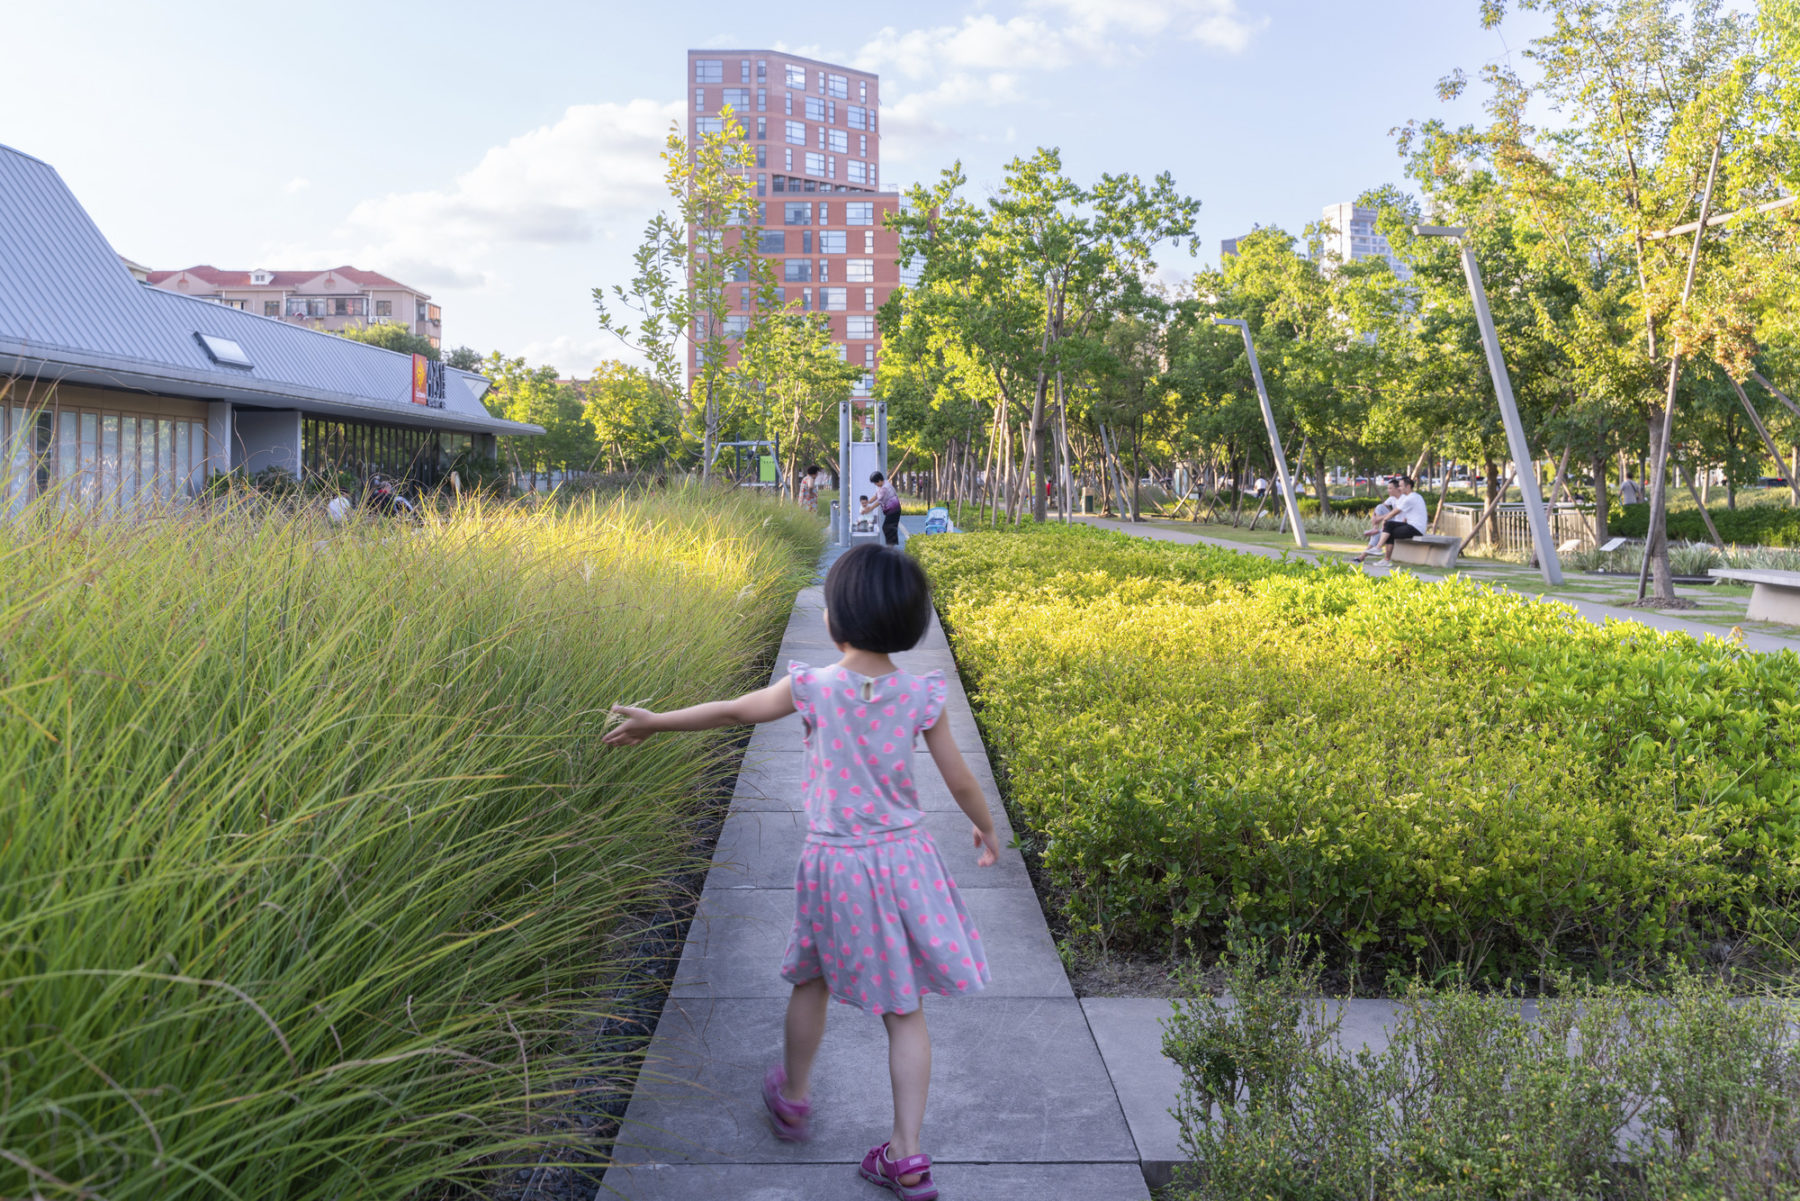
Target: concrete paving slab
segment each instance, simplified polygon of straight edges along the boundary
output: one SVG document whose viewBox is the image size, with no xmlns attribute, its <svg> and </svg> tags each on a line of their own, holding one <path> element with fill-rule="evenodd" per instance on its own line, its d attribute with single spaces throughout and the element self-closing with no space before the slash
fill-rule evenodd
<svg viewBox="0 0 1800 1201">
<path fill-rule="evenodd" d="M 835 1164 L 649 1165 L 613 1168 L 595 1201 L 696 1201 L 728 1198 L 732 1201 L 876 1201 L 888 1194 L 860 1179 L 854 1162 Z M 932 1177 L 944 1198 L 956 1201 L 1044 1201 L 1051 1198 L 1073 1201 L 1149 1201 L 1150 1193 L 1135 1166 L 1123 1164 L 977 1164 L 935 1159 Z M 886 1138 L 870 1138 L 871 1145 Z"/>
<path fill-rule="evenodd" d="M 1181 1071 L 1162 1052 L 1163 1021 L 1172 1013 L 1168 998 L 1086 998 L 1081 1003 L 1131 1132 L 1142 1165 L 1144 1178 L 1156 1188 L 1169 1183 L 1176 1165 L 1184 1162 L 1179 1126 L 1170 1111 L 1179 1096 Z"/>
<path fill-rule="evenodd" d="M 804 814 L 796 811 L 732 811 L 721 830 L 707 885 L 744 888 L 791 888 L 805 838 Z M 986 869 L 976 867 L 969 822 L 960 812 L 927 812 L 921 823 L 933 839 L 959 889 L 994 888 L 1031 888 L 1020 853 L 1007 847 L 1012 832 L 1003 811 L 995 814 L 995 828 L 1003 847 L 999 863 Z"/>
<path fill-rule="evenodd" d="M 787 998 L 791 987 L 778 976 L 794 918 L 793 889 L 708 888 L 704 890 L 672 984 L 673 997 L 740 997 Z M 1021 888 L 979 888 L 963 890 L 964 900 L 986 945 L 993 982 L 979 997 L 1071 997 L 1073 993 L 1059 961 L 1035 895 Z"/>
<path fill-rule="evenodd" d="M 892 1127 L 892 1103 L 887 1071 L 887 1043 L 883 1023 L 846 1006 L 832 1005 L 824 1045 L 815 1070 L 813 1138 L 805 1144 L 782 1144 L 772 1135 L 759 1097 L 762 1074 L 779 1053 L 786 1001 L 778 999 L 670 999 L 664 1010 L 614 1150 L 620 1162 L 755 1163 L 853 1163 Z M 932 1092 L 923 1134 L 925 1149 L 948 1162 L 999 1163 L 1087 1162 L 1136 1164 L 1138 1155 L 1079 1004 L 1075 999 L 1008 999 L 979 997 L 926 1000 L 934 1044 Z"/>
</svg>

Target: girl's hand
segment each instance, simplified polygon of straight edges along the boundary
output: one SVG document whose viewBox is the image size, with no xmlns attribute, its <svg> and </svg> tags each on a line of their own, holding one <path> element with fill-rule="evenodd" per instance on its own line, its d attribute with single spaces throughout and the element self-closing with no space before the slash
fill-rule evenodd
<svg viewBox="0 0 1800 1201">
<path fill-rule="evenodd" d="M 999 848 L 996 834 L 991 825 L 984 830 L 981 826 L 973 826 L 973 846 L 981 852 L 976 865 L 983 868 L 994 866 L 999 859 Z"/>
<path fill-rule="evenodd" d="M 621 719 L 614 727 L 603 735 L 601 741 L 608 746 L 634 746 L 644 741 L 654 730 L 650 721 L 656 716 L 651 710 L 616 704 L 611 709 L 612 713 Z"/>
</svg>

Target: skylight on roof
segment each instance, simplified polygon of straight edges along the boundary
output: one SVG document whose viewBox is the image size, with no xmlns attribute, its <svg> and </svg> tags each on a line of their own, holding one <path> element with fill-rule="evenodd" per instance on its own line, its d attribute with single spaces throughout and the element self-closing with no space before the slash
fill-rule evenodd
<svg viewBox="0 0 1800 1201">
<path fill-rule="evenodd" d="M 194 335 L 214 362 L 223 365 L 246 368 L 253 368 L 254 364 L 239 344 L 235 340 L 199 332 Z"/>
</svg>

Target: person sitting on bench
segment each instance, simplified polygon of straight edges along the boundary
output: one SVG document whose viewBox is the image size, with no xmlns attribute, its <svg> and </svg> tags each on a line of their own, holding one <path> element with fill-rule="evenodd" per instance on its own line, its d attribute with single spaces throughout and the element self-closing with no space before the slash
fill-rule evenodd
<svg viewBox="0 0 1800 1201">
<path fill-rule="evenodd" d="M 1355 556 L 1351 561 L 1358 564 L 1362 563 L 1368 555 L 1373 554 L 1379 547 L 1385 521 L 1397 508 L 1400 495 L 1400 488 L 1396 477 L 1387 477 L 1387 498 L 1381 501 L 1371 512 L 1371 526 L 1364 532 L 1367 543 L 1365 551 Z"/>
<path fill-rule="evenodd" d="M 1384 562 L 1392 563 L 1393 542 L 1421 537 L 1429 523 L 1428 510 L 1424 498 L 1416 493 L 1413 477 L 1401 474 L 1398 478 L 1400 494 L 1395 514 L 1384 523 L 1381 543 Z"/>
</svg>

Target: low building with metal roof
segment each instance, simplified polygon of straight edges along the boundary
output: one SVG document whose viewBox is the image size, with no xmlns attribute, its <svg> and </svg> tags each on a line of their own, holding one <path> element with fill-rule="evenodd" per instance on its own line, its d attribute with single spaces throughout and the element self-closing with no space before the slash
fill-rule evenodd
<svg viewBox="0 0 1800 1201">
<path fill-rule="evenodd" d="M 151 287 L 135 278 L 52 166 L 0 144 L 0 510 L 12 509 L 53 486 L 106 505 L 195 494 L 212 474 L 228 470 L 381 473 L 431 484 L 460 454 L 493 458 L 496 435 L 541 435 L 542 427 L 493 418 L 481 401 L 490 384 L 486 377 L 194 297 Z"/>
</svg>

